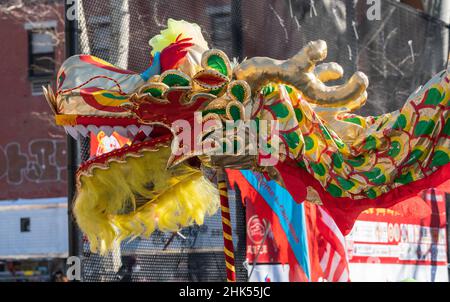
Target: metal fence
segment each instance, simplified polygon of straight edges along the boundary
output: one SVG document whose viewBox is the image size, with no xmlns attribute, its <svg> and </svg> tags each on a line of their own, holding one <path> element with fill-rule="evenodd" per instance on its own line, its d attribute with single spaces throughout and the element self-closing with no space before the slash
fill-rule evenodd
<svg viewBox="0 0 450 302">
<path fill-rule="evenodd" d="M 359 112 L 368 115 L 375 115 L 399 109 L 413 91 L 447 65 L 449 27 L 441 21 L 415 11 L 394 1 L 382 1 L 379 20 L 370 20 L 366 1 L 356 1 L 325 0 L 321 1 L 299 0 L 274 1 L 266 0 L 207 0 L 203 1 L 153 0 L 130 0 L 88 1 L 78 0 L 77 38 L 78 52 L 95 55 L 118 66 L 140 72 L 146 69 L 150 60 L 150 49 L 147 41 L 164 27 L 168 18 L 181 19 L 199 24 L 210 46 L 222 49 L 231 57 L 242 58 L 256 56 L 268 56 L 282 59 L 293 55 L 309 41 L 322 39 L 328 42 L 328 60 L 342 64 L 347 79 L 357 70 L 365 72 L 370 80 L 368 104 Z M 124 243 L 108 256 L 103 257 L 89 252 L 88 243 L 83 242 L 83 281 L 222 281 L 226 280 L 220 214 L 206 219 L 204 226 L 194 226 L 183 230 L 176 235 L 157 232 L 148 239 L 137 239 L 131 242 Z M 231 202 L 232 220 L 234 227 L 234 240 L 237 251 L 236 263 L 238 280 L 246 280 L 246 271 L 244 267 L 245 241 L 245 216 L 238 197 L 236 202 Z M 89 152 L 85 145 L 82 153 Z"/>
</svg>

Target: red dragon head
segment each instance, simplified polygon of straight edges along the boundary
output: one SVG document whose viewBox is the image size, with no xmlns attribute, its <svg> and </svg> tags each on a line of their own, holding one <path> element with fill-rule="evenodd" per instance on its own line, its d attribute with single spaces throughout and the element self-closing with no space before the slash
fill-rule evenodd
<svg viewBox="0 0 450 302">
<path fill-rule="evenodd" d="M 203 175 L 200 163 L 204 152 L 202 139 L 226 120 L 243 119 L 243 107 L 250 98 L 250 87 L 243 81 L 233 81 L 230 61 L 222 51 L 208 49 L 196 26 L 183 21 L 169 20 L 169 26 L 156 41 L 152 38 L 155 52 L 152 67 L 142 75 L 118 68 L 98 58 L 88 55 L 77 55 L 66 60 L 59 71 L 56 92 L 50 87 L 44 89 L 44 94 L 55 115 L 56 123 L 64 127 L 67 133 L 76 138 L 103 131 L 107 136 L 115 132 L 130 139 L 131 144 L 93 158 L 83 163 L 77 172 L 77 194 L 74 210 L 78 223 L 90 240 L 92 249 L 104 252 L 112 246 L 114 239 L 138 235 L 151 234 L 154 229 L 174 231 L 193 222 L 202 223 L 205 214 L 214 212 L 218 206 L 218 195 L 216 190 Z M 179 135 L 187 127 L 193 130 L 200 124 L 200 132 L 190 131 L 188 139 L 180 140 Z M 175 32 L 181 21 L 182 34 Z M 166 41 L 167 36 L 175 37 L 173 41 Z"/>
</svg>

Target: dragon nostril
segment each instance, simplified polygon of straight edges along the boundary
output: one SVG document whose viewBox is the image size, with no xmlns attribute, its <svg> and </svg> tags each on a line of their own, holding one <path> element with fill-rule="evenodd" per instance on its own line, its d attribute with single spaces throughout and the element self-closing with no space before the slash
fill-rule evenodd
<svg viewBox="0 0 450 302">
<path fill-rule="evenodd" d="M 154 190 L 155 185 L 154 184 L 151 180 L 150 182 L 148 182 L 144 185 L 145 189 L 150 190 L 150 191 Z"/>
</svg>

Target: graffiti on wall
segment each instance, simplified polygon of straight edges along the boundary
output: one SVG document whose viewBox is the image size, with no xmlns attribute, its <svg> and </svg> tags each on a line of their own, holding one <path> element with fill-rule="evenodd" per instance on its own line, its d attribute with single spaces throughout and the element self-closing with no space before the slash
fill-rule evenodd
<svg viewBox="0 0 450 302">
<path fill-rule="evenodd" d="M 17 142 L 11 142 L 0 147 L 0 181 L 5 181 L 10 185 L 20 185 L 26 182 L 40 183 L 57 182 L 65 182 L 67 174 L 66 159 L 66 143 L 64 140 L 50 139 L 35 139 L 30 141 L 25 148 Z"/>
</svg>

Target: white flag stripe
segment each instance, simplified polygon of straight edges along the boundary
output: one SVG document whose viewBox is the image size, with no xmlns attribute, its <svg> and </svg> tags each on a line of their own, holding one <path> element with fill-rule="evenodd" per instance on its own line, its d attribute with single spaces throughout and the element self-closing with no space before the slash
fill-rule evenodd
<svg viewBox="0 0 450 302">
<path fill-rule="evenodd" d="M 341 275 L 337 281 L 340 282 L 347 282 L 349 281 L 349 277 L 348 270 L 346 269 L 344 269 Z"/>
<path fill-rule="evenodd" d="M 329 243 L 327 243 L 326 248 L 326 250 L 320 261 L 320 264 L 323 270 L 324 271 L 325 271 L 329 260 L 330 252 L 330 247 L 331 247 Z"/>
<path fill-rule="evenodd" d="M 431 194 L 429 193 L 425 195 L 426 199 L 427 200 L 441 202 L 445 201 L 444 200 L 444 198 L 443 194 Z"/>
<path fill-rule="evenodd" d="M 327 279 L 330 280 L 335 281 L 334 275 L 339 264 L 342 258 L 339 254 L 335 252 L 332 261 L 329 275 Z"/>
<path fill-rule="evenodd" d="M 345 239 L 331 216 L 319 206 L 318 207 L 321 215 L 317 215 L 319 231 L 323 234 L 328 234 L 325 238 L 322 234 L 322 238 L 326 241 L 319 245 L 320 265 L 324 274 L 323 278 L 331 282 L 349 282 L 349 276 L 347 256 L 347 252 L 345 246 Z M 344 251 L 344 255 L 339 255 L 338 250 Z"/>
<path fill-rule="evenodd" d="M 340 242 L 345 242 L 345 239 L 343 235 L 336 224 L 331 216 L 324 210 L 320 207 L 318 207 L 320 211 L 322 216 L 322 220 L 331 230 L 338 238 Z"/>
</svg>

